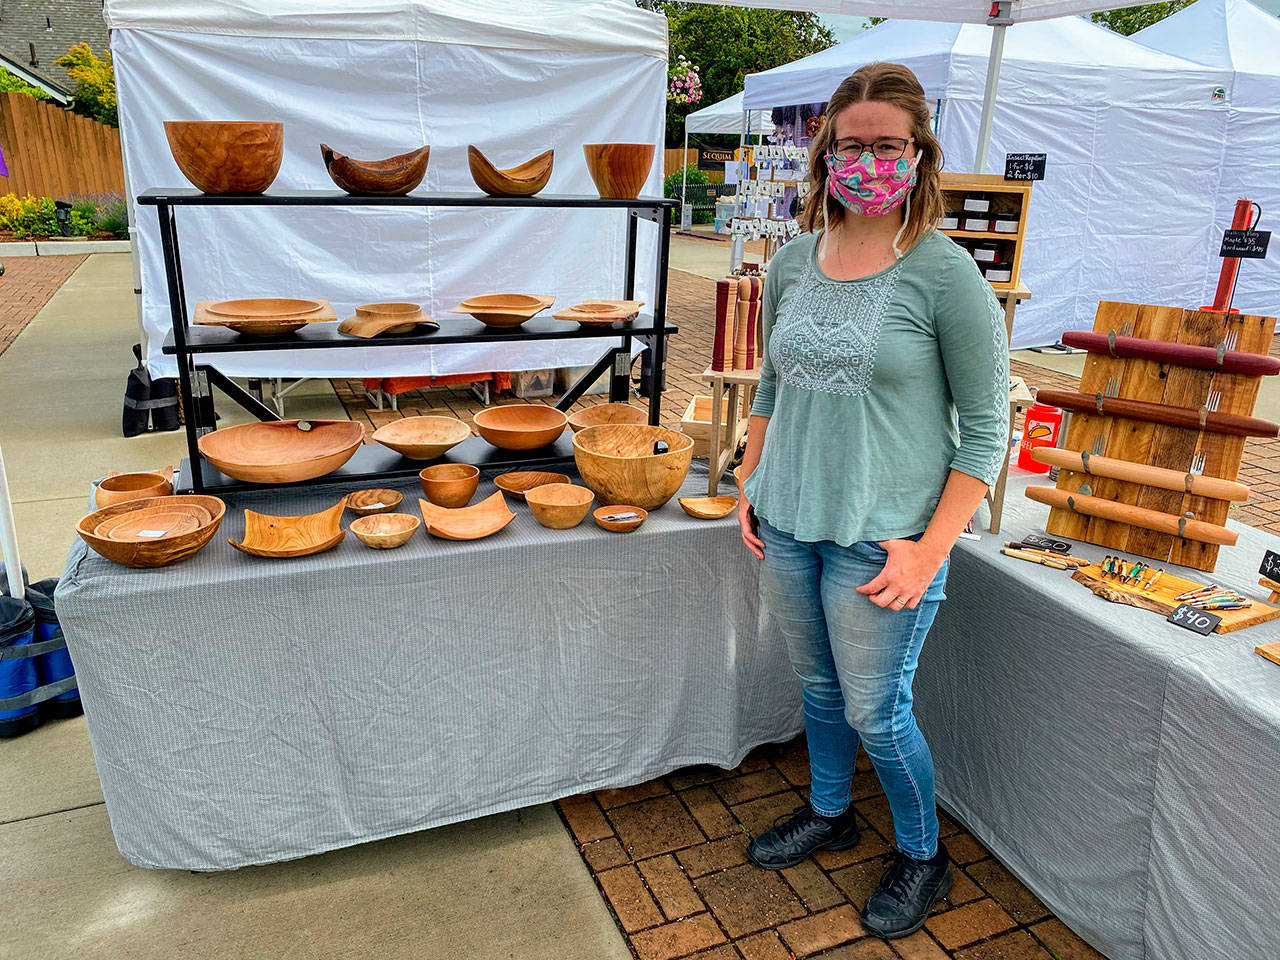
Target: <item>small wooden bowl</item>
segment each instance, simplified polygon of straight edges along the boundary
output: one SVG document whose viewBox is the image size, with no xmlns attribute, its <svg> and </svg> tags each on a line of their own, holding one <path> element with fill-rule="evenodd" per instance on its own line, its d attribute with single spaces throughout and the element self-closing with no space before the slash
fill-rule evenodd
<svg viewBox="0 0 1280 960">
<path fill-rule="evenodd" d="M 665 504 L 678 490 L 687 475 L 692 459 L 693 438 L 658 426 L 614 423 L 585 428 L 572 436 L 575 462 L 582 481 L 605 504 L 631 504 L 652 511 Z M 668 451 L 655 454 L 654 449 L 658 442 L 665 443 Z"/>
<path fill-rule="evenodd" d="M 465 299 L 449 312 L 467 314 L 489 327 L 500 329 L 516 327 L 553 304 L 556 297 L 545 295 L 511 294 L 485 294 Z"/>
<path fill-rule="evenodd" d="M 568 418 L 563 412 L 552 407 L 540 404 L 512 404 L 487 408 L 475 414 L 473 421 L 479 433 L 487 442 L 500 449 L 520 451 L 537 449 L 555 442 L 567 426 Z"/>
<path fill-rule="evenodd" d="M 495 485 L 514 499 L 524 502 L 527 491 L 536 487 L 549 484 L 567 484 L 571 482 L 568 476 L 560 473 L 539 471 L 516 471 L 499 475 L 494 478 Z"/>
<path fill-rule="evenodd" d="M 113 562 L 136 568 L 156 568 L 179 562 L 195 554 L 211 541 L 225 515 L 225 504 L 219 498 L 202 495 L 180 495 L 122 502 L 98 510 L 83 518 L 76 526 L 76 532 L 96 553 Z M 148 537 L 129 540 L 114 540 L 96 533 L 97 528 L 117 517 L 129 516 L 154 507 L 169 507 L 177 503 L 199 506 L 211 519 L 198 529 L 159 537 Z"/>
<path fill-rule="evenodd" d="M 630 199 L 637 198 L 648 176 L 656 147 L 652 144 L 630 143 L 583 144 L 588 170 L 601 198 Z"/>
<path fill-rule="evenodd" d="M 198 189 L 207 194 L 259 194 L 269 187 L 278 173 L 283 155 L 283 123 L 274 122 L 231 121 L 164 121 L 164 130 L 174 159 L 183 175 Z"/>
<path fill-rule="evenodd" d="M 377 161 L 362 161 L 338 153 L 325 144 L 321 144 L 322 158 L 333 182 L 342 190 L 353 195 L 380 195 L 393 196 L 407 194 L 419 185 L 424 178 L 428 163 L 430 147 L 424 146 L 410 152 Z"/>
<path fill-rule="evenodd" d="M 629 322 L 635 319 L 644 303 L 643 301 L 610 300 L 592 300 L 574 305 L 553 315 L 556 319 L 574 321 L 581 326 L 609 326 L 618 322 Z"/>
<path fill-rule="evenodd" d="M 403 496 L 399 491 L 382 488 L 375 488 L 356 491 L 347 495 L 346 502 L 346 508 L 358 517 L 364 517 L 393 512 L 402 502 Z"/>
<path fill-rule="evenodd" d="M 268 558 L 289 558 L 316 554 L 337 546 L 346 535 L 340 525 L 346 497 L 332 507 L 316 514 L 288 517 L 266 515 L 245 509 L 245 538 L 240 542 L 228 539 L 228 544 L 245 553 Z"/>
<path fill-rule="evenodd" d="M 574 432 L 593 426 L 611 423 L 638 424 L 648 424 L 648 412 L 627 403 L 605 403 L 581 408 L 568 416 L 568 424 Z"/>
<path fill-rule="evenodd" d="M 726 516 L 738 506 L 738 498 L 734 496 L 716 496 L 712 497 L 682 497 L 677 500 L 686 514 L 698 519 L 719 519 Z"/>
<path fill-rule="evenodd" d="M 371 437 L 374 441 L 395 451 L 408 459 L 419 460 L 431 460 L 441 456 L 447 451 L 472 435 L 470 426 L 459 419 L 443 416 L 418 416 L 392 421 L 378 428 Z"/>
<path fill-rule="evenodd" d="M 568 529 L 578 525 L 588 512 L 595 496 L 590 490 L 571 483 L 552 483 L 526 490 L 525 499 L 535 519 L 542 525 L 551 529 Z"/>
<path fill-rule="evenodd" d="M 647 517 L 647 511 L 631 505 L 598 506 L 593 512 L 593 517 L 598 526 L 608 531 L 622 533 L 631 531 L 639 527 Z M 629 513 L 637 514 L 636 518 L 623 520 L 609 520 L 604 518 L 614 515 Z"/>
<path fill-rule="evenodd" d="M 500 530 L 513 520 L 515 515 L 506 504 L 502 492 L 498 491 L 479 503 L 458 509 L 446 509 L 419 498 L 419 507 L 428 533 L 437 538 L 453 540 L 471 540 L 484 538 Z"/>
<path fill-rule="evenodd" d="M 255 483 L 278 484 L 304 481 L 328 474 L 348 461 L 364 441 L 364 430 L 359 422 L 347 420 L 287 420 L 250 423 L 223 428 L 199 437 L 198 444 L 200 453 L 221 472 L 236 479 Z"/>
<path fill-rule="evenodd" d="M 94 497 L 96 506 L 100 508 L 132 500 L 167 496 L 172 493 L 172 466 L 163 471 L 153 472 L 118 473 L 110 475 L 98 484 Z"/>
<path fill-rule="evenodd" d="M 376 515 L 363 516 L 351 522 L 349 529 L 352 534 L 363 543 L 374 549 L 391 549 L 401 546 L 409 540 L 421 524 L 417 517 L 401 513 L 381 513 Z"/>
<path fill-rule="evenodd" d="M 479 471 L 476 466 L 465 464 L 439 464 L 422 469 L 419 474 L 420 483 L 425 495 L 430 502 L 438 506 L 453 509 L 464 507 L 469 503 L 478 486 Z"/>
<path fill-rule="evenodd" d="M 554 151 L 548 150 L 517 166 L 505 169 L 496 168 L 474 145 L 468 145 L 468 158 L 470 171 L 476 185 L 484 192 L 492 196 L 529 196 L 535 194 L 545 187 L 552 172 Z"/>
</svg>

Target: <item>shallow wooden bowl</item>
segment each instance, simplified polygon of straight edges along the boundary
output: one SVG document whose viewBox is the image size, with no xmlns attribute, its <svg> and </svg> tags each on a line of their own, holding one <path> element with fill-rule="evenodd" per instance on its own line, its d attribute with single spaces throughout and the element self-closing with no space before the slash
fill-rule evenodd
<svg viewBox="0 0 1280 960">
<path fill-rule="evenodd" d="M 525 499 L 535 519 L 543 526 L 552 529 L 567 529 L 577 526 L 587 514 L 594 499 L 594 494 L 586 488 L 570 483 L 552 483 L 526 490 Z"/>
<path fill-rule="evenodd" d="M 468 314 L 487 326 L 500 329 L 518 326 L 554 303 L 555 296 L 518 294 L 487 294 L 465 299 L 449 312 Z"/>
<path fill-rule="evenodd" d="M 356 491 L 347 495 L 346 502 L 346 508 L 359 517 L 364 517 L 393 512 L 402 502 L 403 496 L 399 491 L 381 488 L 375 488 Z"/>
<path fill-rule="evenodd" d="M 258 194 L 269 188 L 279 170 L 283 154 L 283 124 L 277 122 L 232 121 L 165 121 L 164 130 L 174 159 L 183 175 L 198 189 L 207 194 Z"/>
<path fill-rule="evenodd" d="M 716 496 L 712 497 L 682 497 L 677 500 L 686 514 L 699 519 L 718 519 L 726 516 L 738 506 L 738 498 L 734 496 Z"/>
<path fill-rule="evenodd" d="M 167 496 L 172 493 L 172 466 L 162 471 L 151 472 L 117 473 L 111 474 L 99 483 L 94 494 L 95 504 L 100 508 L 132 500 Z"/>
<path fill-rule="evenodd" d="M 322 157 L 331 179 L 341 190 L 354 195 L 383 195 L 392 196 L 406 194 L 418 186 L 424 178 L 428 163 L 430 148 L 425 146 L 409 152 L 378 161 L 363 161 L 338 153 L 326 144 L 320 144 Z"/>
<path fill-rule="evenodd" d="M 381 513 L 361 517 L 351 522 L 349 529 L 352 534 L 363 543 L 374 549 L 391 549 L 401 546 L 411 538 L 420 525 L 420 519 L 409 514 L 397 513 Z"/>
<path fill-rule="evenodd" d="M 96 536 L 119 542 L 140 542 L 158 539 L 163 536 L 173 537 L 199 530 L 212 520 L 212 514 L 206 507 L 196 504 L 170 504 L 158 503 L 153 505 L 104 520 L 93 531 Z"/>
<path fill-rule="evenodd" d="M 507 506 L 502 493 L 498 491 L 479 503 L 458 509 L 448 509 L 419 498 L 419 506 L 427 532 L 437 538 L 453 540 L 471 540 L 484 538 L 500 530 L 513 520 L 515 515 Z"/>
<path fill-rule="evenodd" d="M 302 318 L 321 310 L 325 304 L 320 300 L 300 298 L 241 298 L 210 303 L 205 308 L 207 313 L 223 319 L 240 320 L 285 320 Z"/>
<path fill-rule="evenodd" d="M 474 145 L 468 145 L 468 156 L 470 171 L 476 185 L 484 192 L 492 196 L 529 196 L 535 194 L 545 187 L 552 172 L 554 151 L 548 150 L 517 166 L 505 169 L 496 168 Z"/>
<path fill-rule="evenodd" d="M 417 416 L 393 421 L 378 428 L 371 436 L 374 441 L 395 451 L 407 458 L 415 460 L 431 460 L 441 456 L 450 449 L 471 436 L 471 429 L 465 422 L 452 417 L 438 416 Z"/>
<path fill-rule="evenodd" d="M 475 414 L 473 421 L 479 433 L 487 442 L 500 449 L 521 451 L 536 449 L 553 443 L 561 434 L 567 425 L 567 417 L 563 412 L 541 404 L 512 404 L 487 408 Z"/>
<path fill-rule="evenodd" d="M 690 467 L 694 438 L 661 427 L 635 424 L 604 424 L 586 428 L 574 434 L 572 440 L 576 465 L 583 482 L 606 505 L 629 504 L 652 510 L 664 505 L 679 489 Z M 658 442 L 667 444 L 667 452 L 655 454 L 653 449 Z"/>
<path fill-rule="evenodd" d="M 341 519 L 346 503 L 345 497 L 332 507 L 319 513 L 293 517 L 277 517 L 245 509 L 245 534 L 241 542 L 228 539 L 228 544 L 245 553 L 266 558 L 291 558 L 319 553 L 337 546 L 345 536 L 341 526 Z"/>
<path fill-rule="evenodd" d="M 439 326 L 432 317 L 423 313 L 420 304 L 405 302 L 384 302 L 360 305 L 355 308 L 355 314 L 343 320 L 338 329 L 341 333 L 368 339 L 385 333 L 393 335 L 407 333 L 422 325 L 427 325 L 437 330 Z"/>
<path fill-rule="evenodd" d="M 605 403 L 581 408 L 568 416 L 568 423 L 574 432 L 593 426 L 611 423 L 645 424 L 648 420 L 648 412 L 626 403 Z"/>
<path fill-rule="evenodd" d="M 469 503 L 478 486 L 479 471 L 476 466 L 465 464 L 441 464 L 424 468 L 419 474 L 420 483 L 426 497 L 432 504 L 447 508 L 460 508 Z"/>
<path fill-rule="evenodd" d="M 595 508 L 593 512 L 593 517 L 598 526 L 610 532 L 629 532 L 639 527 L 647 517 L 647 511 L 632 505 L 608 505 Z M 608 517 L 627 513 L 637 514 L 634 518 L 619 520 L 610 520 Z"/>
<path fill-rule="evenodd" d="M 201 454 L 224 474 L 246 482 L 275 484 L 305 481 L 330 473 L 347 462 L 363 442 L 363 427 L 356 421 L 286 420 L 244 424 L 220 429 L 199 438 L 198 444 Z"/>
<path fill-rule="evenodd" d="M 551 484 L 567 484 L 571 482 L 568 476 L 560 473 L 540 471 L 515 471 L 499 475 L 494 478 L 494 485 L 516 500 L 525 501 L 525 495 L 527 491 L 536 487 Z"/>
<path fill-rule="evenodd" d="M 162 567 L 188 558 L 208 544 L 216 532 L 225 514 L 225 504 L 219 498 L 202 495 L 180 495 L 128 501 L 107 506 L 84 517 L 76 526 L 76 532 L 87 545 L 104 558 L 123 565 L 140 568 Z M 94 531 L 109 521 L 157 506 L 168 506 L 175 503 L 199 506 L 211 518 L 198 529 L 157 537 L 149 537 L 130 540 L 113 540 Z"/>
<path fill-rule="evenodd" d="M 588 170 L 601 198 L 620 199 L 634 199 L 638 197 L 651 169 L 655 148 L 653 144 L 630 143 L 583 144 Z"/>
<path fill-rule="evenodd" d="M 636 318 L 644 302 L 629 300 L 593 300 L 580 303 L 554 314 L 555 319 L 575 321 L 582 326 L 608 326 L 618 322 L 629 322 Z"/>
</svg>

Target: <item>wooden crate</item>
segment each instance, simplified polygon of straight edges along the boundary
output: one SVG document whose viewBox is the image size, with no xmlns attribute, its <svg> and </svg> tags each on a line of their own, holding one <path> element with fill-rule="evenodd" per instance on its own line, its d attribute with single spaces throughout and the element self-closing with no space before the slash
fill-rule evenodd
<svg viewBox="0 0 1280 960">
<path fill-rule="evenodd" d="M 711 424 L 712 397 L 708 395 L 694 395 L 683 414 L 680 423 L 680 432 L 694 439 L 693 456 L 700 458 L 709 457 Z M 727 424 L 729 417 L 729 397 L 722 399 L 720 423 Z M 741 422 L 744 428 L 747 420 L 743 419 Z"/>
<path fill-rule="evenodd" d="M 1007 282 L 992 282 L 993 289 L 1003 291 L 1017 288 L 1020 281 L 1020 272 L 1032 186 L 1032 181 L 1006 181 L 1001 175 L 981 175 L 941 173 L 940 178 L 945 211 L 962 209 L 964 195 L 971 192 L 983 192 L 992 194 L 992 213 L 1012 213 L 1018 216 L 1017 233 L 999 233 L 992 231 L 968 231 L 961 229 L 947 229 L 939 231 L 958 241 L 994 241 L 1000 244 L 1004 259 L 1012 265 L 1011 279 Z"/>
</svg>

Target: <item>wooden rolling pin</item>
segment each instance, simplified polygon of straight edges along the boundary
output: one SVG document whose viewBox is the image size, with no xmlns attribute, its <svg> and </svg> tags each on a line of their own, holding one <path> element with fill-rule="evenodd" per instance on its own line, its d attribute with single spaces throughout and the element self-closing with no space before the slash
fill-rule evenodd
<svg viewBox="0 0 1280 960">
<path fill-rule="evenodd" d="M 1025 489 L 1025 495 L 1030 499 L 1053 507 L 1069 509 L 1081 514 L 1118 522 L 1200 542 L 1221 545 L 1235 545 L 1238 535 L 1225 527 L 1144 508 L 1050 487 L 1030 486 Z"/>
<path fill-rule="evenodd" d="M 1238 436 L 1275 437 L 1280 434 L 1280 425 L 1268 420 L 1209 411 L 1202 413 L 1198 409 L 1110 397 L 1102 397 L 1102 415 L 1128 418 L 1191 429 Z M 1037 401 L 1046 404 L 1094 414 L 1098 412 L 1098 397 L 1077 392 L 1042 389 L 1037 392 Z"/>
<path fill-rule="evenodd" d="M 1085 349 L 1091 353 L 1104 354 L 1245 375 L 1264 376 L 1280 373 L 1280 360 L 1266 355 L 1228 350 L 1223 351 L 1220 358 L 1218 348 L 1123 336 L 1112 337 L 1107 334 L 1082 331 L 1067 331 L 1062 336 L 1061 341 L 1064 345 Z"/>
<path fill-rule="evenodd" d="M 1171 490 L 1182 490 L 1195 495 L 1215 499 L 1245 502 L 1249 497 L 1248 486 L 1231 481 L 1121 460 L 1050 447 L 1043 446 L 1032 449 L 1031 456 L 1039 462 L 1074 471 Z"/>
</svg>

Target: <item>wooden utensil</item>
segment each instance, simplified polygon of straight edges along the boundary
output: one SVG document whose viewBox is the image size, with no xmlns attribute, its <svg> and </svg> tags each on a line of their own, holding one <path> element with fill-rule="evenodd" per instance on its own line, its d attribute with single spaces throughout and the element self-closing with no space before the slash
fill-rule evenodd
<svg viewBox="0 0 1280 960">
<path fill-rule="evenodd" d="M 494 484 L 501 490 L 516 500 L 523 502 L 527 491 L 536 487 L 551 484 L 567 484 L 571 482 L 568 476 L 560 473 L 541 471 L 515 471 L 499 475 L 494 478 Z"/>
<path fill-rule="evenodd" d="M 251 423 L 219 429 L 198 438 L 199 452 L 224 474 L 247 482 L 273 484 L 300 482 L 328 474 L 347 462 L 363 442 L 364 432 L 361 423 L 348 420 L 286 420 Z"/>
<path fill-rule="evenodd" d="M 76 526 L 76 532 L 84 542 L 98 554 L 113 562 L 136 568 L 152 568 L 166 566 L 188 558 L 208 544 L 216 532 L 225 514 L 225 504 L 217 497 L 201 495 L 181 495 L 120 502 L 100 509 L 81 519 Z M 94 533 L 101 525 L 117 517 L 125 517 L 158 506 L 168 506 L 175 503 L 189 504 L 201 507 L 210 518 L 202 527 L 180 533 L 122 541 L 112 540 Z"/>
<path fill-rule="evenodd" d="M 1220 545 L 1234 545 L 1238 534 L 1225 527 L 1155 511 L 1125 503 L 1120 503 L 1049 487 L 1031 486 L 1025 489 L 1025 494 L 1029 499 L 1055 507 L 1070 509 L 1081 514 L 1112 520 L 1168 534 L 1185 539 Z"/>
<path fill-rule="evenodd" d="M 477 467 L 467 464 L 440 464 L 424 468 L 419 474 L 420 484 L 427 499 L 437 506 L 449 508 L 461 508 L 468 504 L 478 487 L 479 471 Z"/>
<path fill-rule="evenodd" d="M 173 466 L 167 466 L 163 470 L 154 472 L 112 473 L 99 483 L 94 494 L 95 504 L 100 508 L 132 500 L 166 496 L 172 493 Z"/>
<path fill-rule="evenodd" d="M 577 526 L 586 515 L 594 499 L 594 495 L 589 489 L 570 483 L 552 483 L 526 490 L 525 499 L 534 517 L 542 526 L 554 529 L 567 529 Z"/>
<path fill-rule="evenodd" d="M 1065 345 L 1085 349 L 1091 353 L 1149 360 L 1176 365 L 1254 376 L 1274 375 L 1280 371 L 1280 360 L 1266 355 L 1229 350 L 1221 351 L 1211 347 L 1125 336 L 1112 337 L 1107 334 L 1083 331 L 1069 331 L 1062 334 L 1061 342 Z"/>
<path fill-rule="evenodd" d="M 647 424 L 648 412 L 627 403 L 618 402 L 594 405 L 580 408 L 568 416 L 568 423 L 571 429 L 576 432 L 587 427 L 610 423 Z"/>
<path fill-rule="evenodd" d="M 164 121 L 164 130 L 173 157 L 183 175 L 198 189 L 207 194 L 259 194 L 269 187 L 278 173 L 283 154 L 283 124 L 277 122 L 232 121 Z"/>
<path fill-rule="evenodd" d="M 1101 415 L 1128 418 L 1196 430 L 1239 436 L 1275 437 L 1280 434 L 1280 425 L 1263 419 L 1142 401 L 1103 397 L 1101 401 Z M 1042 389 L 1037 392 L 1037 400 L 1048 405 L 1097 414 L 1099 401 L 1097 397 L 1077 392 Z"/>
<path fill-rule="evenodd" d="M 348 194 L 359 195 L 386 195 L 391 196 L 407 194 L 419 185 L 424 178 L 428 163 L 430 146 L 423 146 L 415 150 L 378 161 L 363 161 L 338 153 L 325 144 L 320 147 L 327 172 L 336 185 Z"/>
<path fill-rule="evenodd" d="M 378 428 L 371 437 L 374 441 L 395 451 L 407 458 L 415 460 L 431 460 L 441 456 L 447 451 L 472 435 L 470 426 L 457 418 L 442 416 L 418 416 L 392 421 Z"/>
<path fill-rule="evenodd" d="M 421 325 L 438 330 L 439 325 L 434 319 L 423 313 L 419 304 L 402 302 L 382 302 L 356 306 L 354 315 L 343 320 L 338 329 L 340 333 L 367 339 L 383 334 L 397 335 L 410 332 Z"/>
<path fill-rule="evenodd" d="M 630 143 L 604 143 L 600 144 L 584 144 L 583 149 L 589 173 L 601 198 L 624 199 L 634 199 L 638 197 L 651 169 L 655 148 L 653 144 Z"/>
<path fill-rule="evenodd" d="M 1185 490 L 1193 494 L 1211 498 L 1243 502 L 1249 498 L 1249 487 L 1236 482 L 1095 455 L 1051 447 L 1037 447 L 1032 450 L 1031 456 L 1039 462 L 1069 470 L 1172 490 Z"/>
<path fill-rule="evenodd" d="M 397 490 L 376 488 L 356 491 L 346 495 L 346 508 L 359 517 L 363 517 L 392 512 L 399 506 L 404 496 Z"/>
<path fill-rule="evenodd" d="M 593 517 L 598 526 L 608 531 L 622 533 L 629 532 L 639 527 L 647 517 L 647 512 L 639 507 L 631 505 L 607 505 L 596 508 L 593 512 Z M 634 516 L 627 517 L 627 513 Z"/>
<path fill-rule="evenodd" d="M 350 532 L 363 543 L 374 549 L 392 549 L 400 546 L 409 540 L 420 525 L 419 519 L 409 514 L 397 513 L 379 513 L 358 518 L 349 525 Z"/>
<path fill-rule="evenodd" d="M 514 167 L 502 169 L 496 167 L 473 145 L 468 145 L 469 168 L 474 181 L 483 192 L 492 196 L 530 196 L 537 193 L 545 187 L 552 172 L 554 151 L 548 150 Z"/>
<path fill-rule="evenodd" d="M 241 542 L 228 539 L 228 544 L 245 553 L 266 558 L 289 558 L 310 555 L 326 551 L 338 545 L 345 536 L 340 524 L 346 501 L 345 497 L 326 510 L 315 514 L 291 517 L 281 517 L 262 514 L 252 510 L 245 509 L 245 533 Z"/>
<path fill-rule="evenodd" d="M 726 516 L 738 506 L 738 498 L 734 496 L 715 496 L 713 497 L 683 497 L 678 499 L 679 504 L 687 515 L 699 519 L 718 519 Z"/>
<path fill-rule="evenodd" d="M 555 442 L 567 425 L 568 419 L 563 412 L 552 407 L 540 404 L 511 404 L 486 408 L 474 415 L 473 422 L 481 437 L 494 446 L 502 449 L 519 451 L 537 449 Z"/>
<path fill-rule="evenodd" d="M 692 459 L 693 438 L 658 426 L 631 424 L 603 424 L 586 428 L 574 434 L 572 440 L 576 466 L 584 484 L 606 505 L 633 504 L 650 511 L 661 507 L 676 493 L 686 476 Z M 666 444 L 666 452 L 654 453 L 657 443 Z"/>
<path fill-rule="evenodd" d="M 503 329 L 519 326 L 536 314 L 550 307 L 555 300 L 555 296 L 518 294 L 486 294 L 465 299 L 449 312 L 467 314 L 489 327 Z"/>
<path fill-rule="evenodd" d="M 453 540 L 474 540 L 489 536 L 505 527 L 516 516 L 506 504 L 500 491 L 478 503 L 458 509 L 449 509 L 438 506 L 423 499 L 418 501 L 427 533 L 438 538 Z"/>
</svg>

